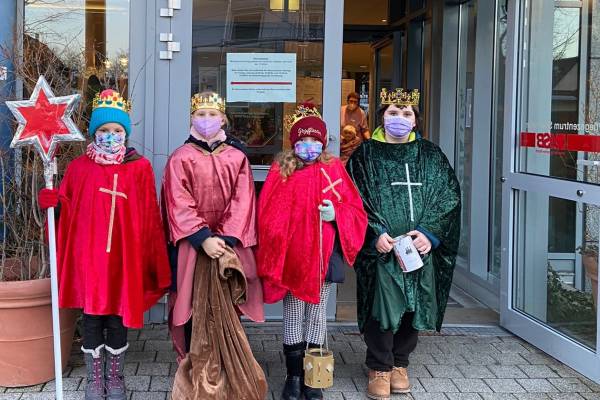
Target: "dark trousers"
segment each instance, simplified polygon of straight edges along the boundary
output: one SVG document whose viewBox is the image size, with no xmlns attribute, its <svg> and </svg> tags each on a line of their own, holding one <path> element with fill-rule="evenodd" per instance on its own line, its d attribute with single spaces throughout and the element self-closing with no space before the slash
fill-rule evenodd
<svg viewBox="0 0 600 400">
<path fill-rule="evenodd" d="M 101 345 L 104 344 L 116 350 L 124 347 L 127 343 L 127 329 L 123 324 L 121 316 L 111 315 L 91 315 L 83 313 L 83 348 L 91 350 L 96 348 Z M 106 328 L 106 339 L 104 334 Z"/>
<path fill-rule="evenodd" d="M 193 318 L 190 318 L 184 325 L 184 332 L 185 344 L 186 352 L 189 352 L 191 347 L 192 326 L 192 324 Z"/>
<path fill-rule="evenodd" d="M 414 313 L 405 313 L 402 319 L 400 328 L 395 334 L 390 331 L 381 332 L 378 320 L 369 319 L 365 325 L 364 332 L 364 338 L 367 348 L 366 364 L 368 368 L 378 371 L 391 371 L 393 367 L 407 367 L 409 363 L 409 357 L 416 347 L 418 338 L 418 331 L 412 327 Z"/>
</svg>

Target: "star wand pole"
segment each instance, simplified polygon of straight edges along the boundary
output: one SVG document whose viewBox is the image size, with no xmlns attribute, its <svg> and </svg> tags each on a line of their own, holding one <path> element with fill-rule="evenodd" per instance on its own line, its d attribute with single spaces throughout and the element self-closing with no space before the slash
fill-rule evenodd
<svg viewBox="0 0 600 400">
<path fill-rule="evenodd" d="M 63 400 L 62 360 L 60 321 L 58 294 L 57 261 L 56 248 L 55 222 L 54 207 L 47 209 L 48 234 L 49 246 L 50 269 L 51 287 L 52 311 L 53 333 L 54 360 L 55 370 L 55 384 L 56 400 Z M 47 189 L 53 189 L 53 179 L 56 166 L 56 159 L 44 164 L 44 171 L 45 185 Z"/>
<path fill-rule="evenodd" d="M 83 141 L 84 137 L 71 117 L 75 110 L 80 98 L 78 94 L 58 97 L 54 95 L 48 83 L 43 76 L 40 76 L 29 100 L 6 101 L 7 106 L 18 122 L 18 127 L 10 146 L 12 148 L 27 146 L 32 146 L 41 158 L 44 165 L 44 176 L 46 188 L 52 189 L 56 166 L 55 154 L 60 142 Z M 54 210 L 52 206 L 47 212 L 50 265 L 53 335 L 53 347 L 55 366 L 55 373 L 56 399 L 63 400 L 62 361 L 57 264 Z"/>
</svg>

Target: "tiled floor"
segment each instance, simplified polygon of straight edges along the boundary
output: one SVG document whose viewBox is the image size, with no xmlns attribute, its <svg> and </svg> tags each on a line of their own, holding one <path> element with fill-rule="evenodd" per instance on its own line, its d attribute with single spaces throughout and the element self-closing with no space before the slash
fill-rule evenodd
<svg viewBox="0 0 600 400">
<path fill-rule="evenodd" d="M 453 325 L 439 334 L 425 334 L 421 336 L 409 370 L 413 387 L 411 395 L 394 395 L 392 399 L 443 400 L 487 400 L 600 399 L 600 387 L 547 355 L 498 327 L 462 327 Z M 142 330 L 130 332 L 130 350 L 127 355 L 126 380 L 132 399 L 148 400 L 167 399 L 177 365 L 165 325 L 149 325 Z M 336 357 L 335 385 L 326 392 L 326 399 L 363 399 L 367 382 L 366 369 L 363 364 L 365 347 L 355 325 L 330 324 L 330 346 Z M 281 325 L 277 323 L 247 324 L 246 328 L 255 356 L 267 374 L 270 388 L 269 398 L 279 399 L 285 371 L 281 349 Z M 85 372 L 81 354 L 76 343 L 64 381 L 65 399 L 83 399 L 83 379 Z M 0 388 L 0 399 L 54 399 L 54 384 L 50 383 L 24 388 Z"/>
</svg>

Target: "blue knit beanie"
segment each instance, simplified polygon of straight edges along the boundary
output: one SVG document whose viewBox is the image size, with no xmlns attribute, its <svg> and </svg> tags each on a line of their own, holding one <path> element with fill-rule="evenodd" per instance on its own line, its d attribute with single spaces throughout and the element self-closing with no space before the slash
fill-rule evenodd
<svg viewBox="0 0 600 400">
<path fill-rule="evenodd" d="M 90 120 L 88 130 L 89 135 L 93 137 L 95 134 L 97 129 L 107 123 L 118 123 L 123 127 L 126 133 L 126 137 L 129 137 L 131 130 L 131 123 L 129 113 L 129 103 L 117 92 L 111 89 L 107 89 L 98 94 L 93 101 L 93 109 Z"/>
</svg>

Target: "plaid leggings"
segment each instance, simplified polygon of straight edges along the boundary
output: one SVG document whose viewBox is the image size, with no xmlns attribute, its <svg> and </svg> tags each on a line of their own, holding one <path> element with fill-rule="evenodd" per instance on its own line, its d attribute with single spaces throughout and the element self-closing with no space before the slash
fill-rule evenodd
<svg viewBox="0 0 600 400">
<path fill-rule="evenodd" d="M 283 340 L 284 344 L 289 345 L 297 344 L 305 341 L 312 344 L 323 345 L 326 333 L 326 306 L 332 283 L 326 281 L 321 288 L 320 299 L 320 304 L 315 304 L 307 303 L 294 297 L 289 291 L 283 300 Z"/>
</svg>

